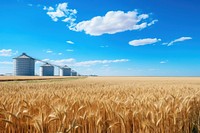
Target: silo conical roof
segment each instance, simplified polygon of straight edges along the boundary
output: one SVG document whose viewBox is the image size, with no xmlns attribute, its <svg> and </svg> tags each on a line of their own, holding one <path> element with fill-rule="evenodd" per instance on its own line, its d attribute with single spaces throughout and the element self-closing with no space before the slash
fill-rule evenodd
<svg viewBox="0 0 200 133">
<path fill-rule="evenodd" d="M 29 56 L 25 53 L 23 53 L 19 56 L 12 59 L 25 58 L 29 58 L 35 60 L 35 59 L 30 56 Z"/>
<path fill-rule="evenodd" d="M 48 63 L 44 63 L 46 64 L 41 65 L 41 67 L 46 66 L 52 66 L 52 65 Z"/>
</svg>

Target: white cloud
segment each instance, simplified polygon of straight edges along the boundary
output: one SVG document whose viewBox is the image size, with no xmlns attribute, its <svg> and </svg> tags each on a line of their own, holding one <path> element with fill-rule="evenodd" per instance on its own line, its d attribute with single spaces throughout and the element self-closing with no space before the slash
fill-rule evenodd
<svg viewBox="0 0 200 133">
<path fill-rule="evenodd" d="M 162 44 L 162 45 L 166 45 L 169 44 L 165 42 L 163 43 Z"/>
<path fill-rule="evenodd" d="M 76 19 L 77 10 L 75 9 L 68 9 L 68 3 L 61 3 L 57 5 L 56 5 L 55 9 L 52 7 L 51 6 L 49 7 L 44 6 L 43 10 L 47 10 L 47 15 L 49 15 L 53 21 L 57 22 L 60 18 L 63 22 L 68 22 L 70 24 L 69 27 L 74 24 L 74 22 Z"/>
<path fill-rule="evenodd" d="M 67 59 L 63 59 L 59 60 L 51 60 L 56 64 L 61 65 L 65 65 L 69 63 L 71 64 L 71 63 L 75 62 L 75 59 L 71 58 Z"/>
<path fill-rule="evenodd" d="M 70 18 L 66 18 L 61 21 L 65 22 L 69 22 L 71 27 L 72 24 L 73 26 L 73 24 L 76 19 Z"/>
<path fill-rule="evenodd" d="M 127 62 L 130 60 L 126 59 L 118 59 L 116 60 L 94 60 L 88 61 L 78 62 L 74 65 L 77 66 L 89 66 L 99 64 L 103 64 L 114 63 Z"/>
<path fill-rule="evenodd" d="M 0 64 L 5 65 L 12 65 L 13 63 L 14 62 L 7 61 L 4 61 L 0 62 Z"/>
<path fill-rule="evenodd" d="M 58 53 L 58 55 L 62 55 L 62 53 Z"/>
<path fill-rule="evenodd" d="M 16 52 L 12 52 L 12 55 L 17 55 L 18 53 L 18 51 L 14 51 Z"/>
<path fill-rule="evenodd" d="M 46 53 L 53 53 L 53 51 L 49 50 L 47 50 Z"/>
<path fill-rule="evenodd" d="M 153 38 L 147 38 L 145 39 L 133 40 L 129 42 L 129 45 L 136 46 L 141 46 L 151 44 L 157 43 L 157 42 L 161 41 L 161 39 Z"/>
<path fill-rule="evenodd" d="M 43 10 L 47 10 L 49 9 L 45 6 L 44 5 Z"/>
<path fill-rule="evenodd" d="M 45 6 L 44 5 L 43 10 L 52 11 L 54 10 L 54 8 L 50 6 L 51 7 L 47 7 Z"/>
<path fill-rule="evenodd" d="M 153 20 L 153 21 L 149 23 L 147 21 L 143 21 L 150 17 L 149 16 L 148 14 L 139 14 L 136 9 L 135 11 L 130 11 L 126 13 L 122 11 L 111 11 L 107 12 L 105 16 L 97 16 L 91 19 L 92 20 L 84 21 L 80 22 L 69 29 L 79 32 L 84 31 L 86 32 L 84 33 L 95 36 L 99 36 L 103 34 L 114 34 L 120 32 L 128 31 L 137 30 L 143 29 L 154 24 L 154 23 L 159 20 Z"/>
<path fill-rule="evenodd" d="M 42 60 L 53 64 L 55 64 L 61 66 L 67 65 L 71 67 L 71 66 L 82 67 L 80 66 L 88 67 L 94 65 L 100 64 L 104 64 L 106 65 L 112 63 L 117 63 L 126 62 L 130 61 L 127 59 L 123 59 L 109 60 L 93 60 L 87 61 L 77 62 L 74 58 L 70 58 L 68 59 L 54 60 L 46 59 Z"/>
<path fill-rule="evenodd" d="M 149 26 L 154 25 L 157 21 L 158 23 L 158 20 L 154 20 L 147 25 Z"/>
<path fill-rule="evenodd" d="M 41 61 L 49 62 L 51 60 L 49 59 L 44 59 Z M 40 61 L 36 61 L 36 63 L 40 64 L 41 62 Z"/>
<path fill-rule="evenodd" d="M 70 58 L 68 59 L 54 60 L 46 59 L 42 60 L 56 65 L 57 65 L 61 66 L 74 64 L 75 60 L 76 59 Z"/>
<path fill-rule="evenodd" d="M 69 52 L 73 52 L 75 50 L 71 49 L 68 49 L 65 51 Z"/>
<path fill-rule="evenodd" d="M 12 56 L 12 49 L 3 49 L 1 50 L 0 51 L 0 56 Z"/>
<path fill-rule="evenodd" d="M 174 43 L 179 42 L 186 41 L 187 40 L 191 40 L 193 38 L 191 37 L 181 37 L 179 38 L 174 40 L 167 44 L 167 46 L 175 45 L 174 44 Z"/>
<path fill-rule="evenodd" d="M 150 17 L 149 16 L 148 14 L 139 14 L 137 10 L 125 12 L 121 11 L 110 11 L 105 14 L 105 16 L 99 16 L 93 17 L 91 20 L 83 21 L 75 24 L 77 11 L 76 9 L 69 9 L 68 7 L 68 3 L 64 2 L 66 3 L 60 3 L 53 8 L 52 6 L 48 7 L 44 6 L 43 9 L 47 11 L 47 15 L 49 15 L 50 16 L 52 20 L 56 22 L 60 20 L 69 24 L 66 26 L 71 30 L 78 32 L 84 31 L 87 35 L 88 34 L 95 36 L 99 36 L 103 34 L 114 34 L 120 32 L 136 30 L 140 30 L 152 25 L 156 23 L 159 20 L 154 20 L 150 22 L 146 20 Z"/>
<path fill-rule="evenodd" d="M 73 44 L 75 43 L 69 40 L 65 42 L 69 44 Z"/>
<path fill-rule="evenodd" d="M 160 61 L 160 64 L 165 64 L 169 61 L 167 60 L 163 60 L 165 61 Z"/>
</svg>

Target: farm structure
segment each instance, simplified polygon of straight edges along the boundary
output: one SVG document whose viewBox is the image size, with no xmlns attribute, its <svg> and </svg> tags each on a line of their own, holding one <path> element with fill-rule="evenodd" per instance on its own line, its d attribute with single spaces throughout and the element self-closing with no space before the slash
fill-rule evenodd
<svg viewBox="0 0 200 133">
<path fill-rule="evenodd" d="M 72 71 L 71 68 L 66 65 L 62 67 L 48 62 L 47 61 L 43 61 L 39 59 L 34 58 L 30 56 L 25 53 L 22 53 L 20 56 L 13 58 L 14 66 L 14 76 L 35 76 L 35 62 L 38 61 L 44 63 L 44 64 L 40 66 L 40 76 L 54 76 L 54 68 L 57 67 L 59 68 L 59 72 L 60 76 L 76 76 L 78 75 L 73 73 L 76 71 Z"/>
</svg>

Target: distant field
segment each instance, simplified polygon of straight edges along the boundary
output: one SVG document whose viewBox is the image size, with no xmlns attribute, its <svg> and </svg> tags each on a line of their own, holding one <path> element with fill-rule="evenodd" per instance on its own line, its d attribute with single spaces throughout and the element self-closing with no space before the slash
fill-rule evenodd
<svg viewBox="0 0 200 133">
<path fill-rule="evenodd" d="M 68 133 L 198 133 L 200 130 L 200 78 L 190 77 L 90 77 L 86 78 L 74 78 L 74 80 L 65 79 L 47 80 L 44 83 L 39 80 L 34 80 L 34 82 L 0 82 L 0 133 Z M 33 77 L 18 77 L 21 79 L 28 79 Z M 0 80 L 6 80 L 6 77 L 0 77 Z M 42 77 L 34 77 L 34 79 L 40 78 Z"/>
<path fill-rule="evenodd" d="M 19 81 L 34 80 L 41 80 L 56 79 L 64 79 L 75 78 L 79 78 L 81 77 L 77 77 L 69 76 L 71 77 L 59 76 L 0 76 L 0 82 L 5 81 Z"/>
</svg>

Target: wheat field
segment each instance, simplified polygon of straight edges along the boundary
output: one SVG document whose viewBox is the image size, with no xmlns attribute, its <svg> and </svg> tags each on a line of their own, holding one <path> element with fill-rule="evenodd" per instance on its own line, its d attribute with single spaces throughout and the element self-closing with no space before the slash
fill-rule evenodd
<svg viewBox="0 0 200 133">
<path fill-rule="evenodd" d="M 0 83 L 0 133 L 198 133 L 200 130 L 200 78 L 168 77 L 86 77 L 88 78 L 71 79 L 73 80 L 63 79 L 36 81 L 25 81 L 3 82 Z"/>
</svg>

